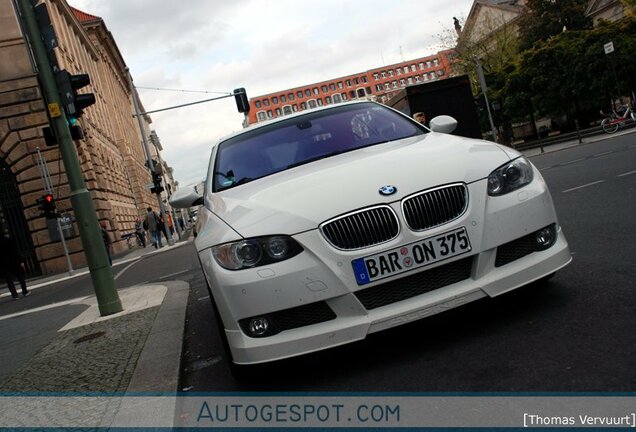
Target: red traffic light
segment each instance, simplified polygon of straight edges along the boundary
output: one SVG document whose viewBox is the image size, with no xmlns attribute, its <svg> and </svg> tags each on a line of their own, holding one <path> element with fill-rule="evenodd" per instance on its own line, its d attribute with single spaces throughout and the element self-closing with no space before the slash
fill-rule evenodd
<svg viewBox="0 0 636 432">
<path fill-rule="evenodd" d="M 48 203 L 52 203 L 54 200 L 54 198 L 52 194 L 45 194 L 44 197 L 44 201 Z"/>
</svg>

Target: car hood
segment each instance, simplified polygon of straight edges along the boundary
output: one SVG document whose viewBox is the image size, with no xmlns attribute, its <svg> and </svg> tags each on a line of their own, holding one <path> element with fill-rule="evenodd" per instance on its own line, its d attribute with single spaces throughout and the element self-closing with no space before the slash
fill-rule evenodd
<svg viewBox="0 0 636 432">
<path fill-rule="evenodd" d="M 352 210 L 374 205 L 398 201 L 410 194 L 440 185 L 457 182 L 470 183 L 486 177 L 496 168 L 510 160 L 507 154 L 496 145 L 490 142 L 437 133 L 430 133 L 425 135 L 364 148 L 313 162 L 265 177 L 221 192 L 208 195 L 207 207 L 242 236 L 247 237 L 274 234 L 292 234 L 317 228 L 324 221 Z M 379 187 L 390 185 L 397 187 L 397 192 L 390 196 L 379 195 Z"/>
</svg>

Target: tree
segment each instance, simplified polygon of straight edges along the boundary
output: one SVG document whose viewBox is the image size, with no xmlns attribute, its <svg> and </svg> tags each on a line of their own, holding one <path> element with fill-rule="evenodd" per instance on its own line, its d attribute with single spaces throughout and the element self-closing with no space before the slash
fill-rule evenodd
<svg viewBox="0 0 636 432">
<path fill-rule="evenodd" d="M 526 9 L 519 21 L 520 34 L 519 35 L 519 46 L 522 51 L 530 49 L 538 43 L 546 41 L 551 37 L 555 36 L 565 31 L 590 29 L 592 25 L 591 19 L 585 16 L 585 9 L 590 0 L 527 0 L 526 5 Z"/>
</svg>

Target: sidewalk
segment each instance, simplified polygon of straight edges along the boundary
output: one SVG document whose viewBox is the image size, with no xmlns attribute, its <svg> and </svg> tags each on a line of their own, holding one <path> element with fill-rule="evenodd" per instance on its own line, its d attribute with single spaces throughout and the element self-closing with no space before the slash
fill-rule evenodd
<svg viewBox="0 0 636 432">
<path fill-rule="evenodd" d="M 56 392 L 71 393 L 96 392 L 101 393 L 164 392 L 173 393 L 178 391 L 178 385 L 186 307 L 189 290 L 188 283 L 181 281 L 166 281 L 159 284 L 133 286 L 118 291 L 124 311 L 104 317 L 100 316 L 95 296 L 88 296 L 0 316 L 0 393 L 12 392 L 25 393 Z M 114 260 L 115 265 L 130 262 L 188 244 L 190 240 L 185 236 L 183 240 L 156 250 L 151 247 L 135 249 Z M 38 288 L 89 273 L 87 268 L 75 270 L 73 275 L 63 274 L 29 281 L 29 287 L 36 297 Z"/>
</svg>

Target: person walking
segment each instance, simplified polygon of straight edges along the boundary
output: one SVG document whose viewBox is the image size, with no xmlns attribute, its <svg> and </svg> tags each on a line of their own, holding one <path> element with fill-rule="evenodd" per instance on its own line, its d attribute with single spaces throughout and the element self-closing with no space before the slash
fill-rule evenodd
<svg viewBox="0 0 636 432">
<path fill-rule="evenodd" d="M 21 286 L 23 296 L 25 297 L 31 294 L 26 287 L 24 262 L 18 251 L 17 247 L 9 237 L 2 235 L 0 238 L 0 272 L 5 280 L 14 300 L 18 300 L 19 296 L 13 281 L 14 277 L 18 280 Z"/>
<path fill-rule="evenodd" d="M 100 225 L 102 237 L 106 250 L 106 251 L 110 265 L 112 266 L 112 260 L 111 253 L 112 243 L 109 235 L 106 229 L 106 223 L 102 222 Z"/>
<path fill-rule="evenodd" d="M 156 249 L 162 247 L 160 234 L 159 231 L 159 219 L 156 214 L 153 212 L 151 207 L 147 207 L 147 214 L 145 219 L 145 223 L 148 228 L 146 228 L 150 231 L 152 238 L 153 244 Z"/>
<path fill-rule="evenodd" d="M 159 233 L 159 237 L 160 239 L 161 235 L 162 232 L 166 240 L 166 243 L 169 244 L 169 240 L 168 236 L 165 222 L 163 218 L 159 215 L 155 214 L 155 216 L 157 219 L 158 229 Z"/>
</svg>

